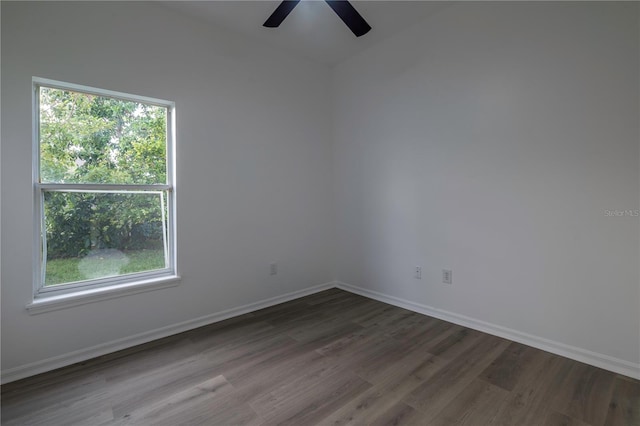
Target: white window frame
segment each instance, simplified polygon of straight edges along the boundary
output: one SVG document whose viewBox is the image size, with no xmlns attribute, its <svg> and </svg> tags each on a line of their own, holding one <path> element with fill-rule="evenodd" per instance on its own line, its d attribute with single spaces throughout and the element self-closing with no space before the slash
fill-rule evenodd
<svg viewBox="0 0 640 426">
<path fill-rule="evenodd" d="M 174 102 L 42 78 L 32 77 L 33 168 L 34 211 L 33 272 L 33 301 L 26 308 L 36 313 L 70 305 L 75 305 L 106 298 L 120 297 L 120 295 L 176 285 L 179 280 L 176 265 L 176 228 L 175 224 L 176 210 L 175 183 L 175 106 Z M 166 184 L 85 184 L 41 183 L 40 178 L 40 120 L 39 87 L 44 87 L 78 92 L 136 102 L 167 108 Z M 166 268 L 162 269 L 49 286 L 44 285 L 44 262 L 46 238 L 44 211 L 44 193 L 51 192 L 70 192 L 139 193 L 162 194 L 166 192 L 167 207 L 165 253 Z"/>
</svg>

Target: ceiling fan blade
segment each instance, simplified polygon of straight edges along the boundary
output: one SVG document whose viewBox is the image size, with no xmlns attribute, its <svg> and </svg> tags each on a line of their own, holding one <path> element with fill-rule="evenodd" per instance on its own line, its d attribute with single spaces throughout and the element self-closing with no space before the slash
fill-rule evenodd
<svg viewBox="0 0 640 426">
<path fill-rule="evenodd" d="M 300 0 L 283 0 L 278 6 L 269 18 L 265 22 L 262 26 L 273 28 L 278 27 L 296 6 Z"/>
<path fill-rule="evenodd" d="M 367 22 L 364 19 L 348 1 L 344 0 L 325 0 L 326 2 L 343 21 L 356 36 L 359 37 L 367 33 L 371 28 Z"/>
</svg>

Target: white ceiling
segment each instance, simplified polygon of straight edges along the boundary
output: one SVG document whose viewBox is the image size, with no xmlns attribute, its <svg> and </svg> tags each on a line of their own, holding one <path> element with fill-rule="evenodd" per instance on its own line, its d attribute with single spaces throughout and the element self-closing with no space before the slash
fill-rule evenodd
<svg viewBox="0 0 640 426">
<path fill-rule="evenodd" d="M 279 28 L 266 28 L 262 26 L 281 1 L 263 0 L 259 1 L 188 1 L 162 2 L 167 6 L 184 14 L 209 22 L 214 25 L 238 32 L 252 38 L 258 38 L 270 44 L 327 65 L 333 65 L 416 23 L 447 6 L 446 2 L 428 1 L 351 1 L 353 5 L 373 29 L 367 34 L 358 39 L 323 0 L 302 0 L 286 19 Z"/>
</svg>

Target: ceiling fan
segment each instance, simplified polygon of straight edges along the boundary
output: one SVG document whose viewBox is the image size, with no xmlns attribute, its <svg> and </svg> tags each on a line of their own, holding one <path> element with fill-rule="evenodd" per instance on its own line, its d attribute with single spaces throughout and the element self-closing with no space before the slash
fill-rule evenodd
<svg viewBox="0 0 640 426">
<path fill-rule="evenodd" d="M 367 33 L 371 28 L 365 20 L 347 0 L 325 0 L 325 1 L 357 37 L 359 37 Z M 277 28 L 301 0 L 283 0 L 278 6 L 269 18 L 265 22 L 262 26 L 273 28 Z"/>
</svg>

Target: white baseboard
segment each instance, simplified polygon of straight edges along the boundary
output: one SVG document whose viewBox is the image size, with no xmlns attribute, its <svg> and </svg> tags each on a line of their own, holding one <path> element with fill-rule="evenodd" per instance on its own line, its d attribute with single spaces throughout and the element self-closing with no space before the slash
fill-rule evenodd
<svg viewBox="0 0 640 426">
<path fill-rule="evenodd" d="M 1 380 L 2 384 L 14 381 L 138 345 L 234 317 L 336 287 L 356 294 L 426 315 L 504 338 L 636 379 L 640 379 L 640 365 L 631 362 L 579 348 L 461 315 L 341 282 L 329 282 L 227 310 L 109 342 L 5 370 L 1 371 Z"/>
<path fill-rule="evenodd" d="M 335 287 L 335 281 L 314 286 L 227 310 L 164 327 L 83 349 L 1 371 L 1 384 L 7 383 L 97 357 L 186 331 L 275 305 Z"/>
<path fill-rule="evenodd" d="M 470 328 L 507 339 L 597 367 L 640 380 L 640 365 L 631 362 L 566 344 L 525 333 L 512 329 L 436 308 L 355 286 L 341 282 L 336 282 L 336 287 L 357 294 L 392 305 Z"/>
</svg>

